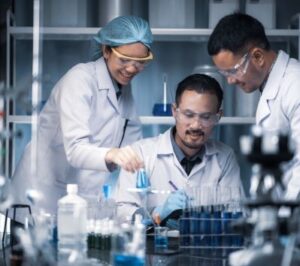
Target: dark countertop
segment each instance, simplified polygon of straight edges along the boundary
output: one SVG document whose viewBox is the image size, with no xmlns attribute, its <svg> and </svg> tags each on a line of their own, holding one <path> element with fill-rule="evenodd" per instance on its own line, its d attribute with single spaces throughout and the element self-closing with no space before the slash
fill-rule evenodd
<svg viewBox="0 0 300 266">
<path fill-rule="evenodd" d="M 217 249 L 190 249 L 180 250 L 176 239 L 169 242 L 169 246 L 168 250 L 160 251 L 155 251 L 154 246 L 153 239 L 149 238 L 151 239 L 147 239 L 147 245 L 146 252 L 145 265 L 153 265 L 157 266 L 162 265 L 168 265 L 172 266 L 182 265 L 187 266 L 192 265 L 215 266 L 224 266 L 228 265 L 228 251 Z M 90 249 L 88 252 L 88 257 L 97 259 L 101 262 L 96 265 L 110 265 L 110 252 L 105 250 Z M 11 248 L 7 247 L 1 250 L 0 265 L 7 266 L 14 266 L 21 265 L 16 261 L 12 263 L 10 261 L 10 249 Z M 41 266 L 45 264 L 36 264 L 32 266 Z M 54 253 L 53 256 L 57 256 Z"/>
</svg>

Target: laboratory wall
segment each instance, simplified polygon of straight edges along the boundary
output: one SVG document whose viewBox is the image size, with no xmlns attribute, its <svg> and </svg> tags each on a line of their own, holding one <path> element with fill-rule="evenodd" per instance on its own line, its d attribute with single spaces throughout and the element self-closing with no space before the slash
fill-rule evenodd
<svg viewBox="0 0 300 266">
<path fill-rule="evenodd" d="M 174 99 L 176 84 L 187 75 L 197 72 L 207 73 L 217 78 L 223 87 L 225 94 L 223 108 L 225 117 L 254 117 L 259 94 L 246 95 L 235 87 L 227 85 L 226 81 L 215 70 L 206 49 L 208 36 L 194 35 L 189 36 L 177 34 L 172 35 L 164 34 L 154 36 L 153 53 L 155 58 L 146 70 L 136 77 L 133 81 L 133 91 L 139 115 L 144 116 L 152 116 L 153 105 L 163 101 L 163 82 L 165 77 L 167 84 L 167 101 L 171 103 Z M 132 14 L 141 16 L 149 21 L 152 28 L 197 28 L 206 29 L 211 28 L 220 15 L 220 10 L 213 10 L 213 3 L 222 2 L 224 6 L 223 10 L 236 10 L 234 6 L 245 12 L 248 1 L 244 0 L 240 1 L 178 0 L 118 0 L 48 0 L 43 2 L 43 17 L 42 24 L 47 27 L 101 27 L 110 19 L 117 15 L 126 14 Z M 92 37 L 86 38 L 79 35 L 71 38 L 45 38 L 42 42 L 42 104 L 46 101 L 54 85 L 68 69 L 80 62 L 86 62 L 91 59 L 93 46 Z M 10 54 L 11 63 L 10 68 L 10 82 L 18 92 L 15 97 L 12 110 L 15 115 L 31 115 L 31 110 L 32 52 L 32 38 L 16 38 L 13 42 Z M 240 152 L 239 145 L 239 136 L 249 133 L 250 124 L 234 124 L 230 123 L 217 126 L 214 137 L 232 146 L 236 153 L 241 167 L 242 178 L 247 192 L 249 184 L 250 166 Z M 274 1 L 253 1 L 271 3 L 274 8 L 263 14 L 267 23 L 273 23 L 272 27 L 278 29 L 287 29 L 293 25 L 293 16 L 300 11 L 300 5 L 298 0 Z M 15 25 L 19 27 L 31 27 L 33 22 L 33 0 L 23 0 L 21 1 L 10 1 Z M 22 132 L 22 137 L 15 137 L 11 143 L 9 152 L 13 162 L 10 166 L 13 170 L 30 138 L 30 125 L 20 123 L 12 125 L 13 130 Z M 282 49 L 290 53 L 294 57 L 298 58 L 298 37 L 286 37 L 276 36 L 271 38 L 272 44 L 275 50 Z M 170 125 L 153 125 L 144 125 L 143 129 L 145 137 L 156 135 L 165 130 Z"/>
</svg>

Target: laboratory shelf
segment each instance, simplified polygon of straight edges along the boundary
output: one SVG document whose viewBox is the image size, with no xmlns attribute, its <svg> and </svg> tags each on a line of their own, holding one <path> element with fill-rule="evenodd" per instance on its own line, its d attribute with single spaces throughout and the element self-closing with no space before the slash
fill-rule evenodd
<svg viewBox="0 0 300 266">
<path fill-rule="evenodd" d="M 169 116 L 140 116 L 141 123 L 144 125 L 174 125 L 175 121 L 173 117 Z M 220 124 L 254 124 L 255 122 L 255 118 L 253 117 L 222 117 L 219 123 Z M 20 115 L 11 115 L 7 116 L 7 123 L 24 124 L 31 124 L 32 120 L 32 116 Z"/>
<path fill-rule="evenodd" d="M 19 76 L 17 77 L 16 54 L 18 47 L 15 42 L 29 41 L 30 43 L 33 39 L 34 28 L 30 27 L 16 26 L 16 21 L 13 13 L 9 10 L 6 16 L 6 37 L 7 41 L 6 46 L 6 84 L 7 88 L 13 88 Z M 202 44 L 206 43 L 213 30 L 208 28 L 152 28 L 153 37 L 155 42 L 201 42 L 200 49 L 203 49 Z M 90 41 L 94 35 L 98 32 L 99 27 L 47 27 L 39 27 L 40 41 L 85 41 Z M 297 38 L 298 46 L 298 55 L 300 55 L 300 31 L 298 22 L 297 25 L 298 29 L 266 29 L 266 33 L 272 42 L 289 42 Z M 30 125 L 36 121 L 29 115 L 18 115 L 14 114 L 14 102 L 12 105 L 7 100 L 6 108 L 5 127 L 8 128 L 14 125 L 26 124 Z M 13 139 L 5 138 L 5 147 L 8 154 L 5 159 L 5 175 L 10 177 L 15 164 L 10 165 L 10 161 L 15 162 L 14 148 L 18 143 Z M 144 126 L 174 125 L 175 121 L 173 117 L 141 116 L 140 119 Z M 235 116 L 233 117 L 222 117 L 220 121 L 220 125 L 230 125 L 234 126 L 245 125 L 250 125 L 255 123 L 255 117 L 245 117 Z"/>
<path fill-rule="evenodd" d="M 161 125 L 171 125 L 175 124 L 175 121 L 173 117 L 164 116 L 158 117 L 160 116 L 141 116 L 140 119 L 143 125 L 154 125 L 152 124 Z M 219 123 L 220 124 L 254 124 L 255 122 L 255 118 L 253 117 L 240 117 L 234 116 L 236 117 L 222 117 Z"/>
<path fill-rule="evenodd" d="M 43 40 L 88 40 L 94 35 L 98 32 L 99 28 L 93 27 L 41 27 L 40 32 L 43 36 Z M 191 41 L 196 40 L 192 37 L 208 37 L 211 33 L 213 29 L 195 28 L 152 28 L 152 32 L 155 40 L 167 40 L 172 41 L 172 37 L 176 38 L 177 41 L 181 36 L 183 41 Z M 17 39 L 32 39 L 33 35 L 33 27 L 27 27 L 9 26 L 8 29 L 11 34 Z M 266 34 L 271 37 L 300 37 L 300 29 L 266 29 Z M 185 38 L 190 37 L 192 38 Z"/>
<path fill-rule="evenodd" d="M 7 118 L 6 117 L 8 123 L 23 124 L 31 124 L 32 120 L 31 116 L 21 115 L 8 115 Z"/>
</svg>

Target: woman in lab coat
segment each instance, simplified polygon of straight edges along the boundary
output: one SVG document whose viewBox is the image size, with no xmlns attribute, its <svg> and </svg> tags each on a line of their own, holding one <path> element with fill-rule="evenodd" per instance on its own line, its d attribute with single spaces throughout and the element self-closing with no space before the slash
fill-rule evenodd
<svg viewBox="0 0 300 266">
<path fill-rule="evenodd" d="M 130 82 L 135 75 L 142 71 L 147 63 L 153 58 L 150 48 L 152 41 L 152 35 L 148 23 L 139 17 L 129 16 L 122 16 L 114 19 L 99 31 L 95 39 L 98 45 L 97 61 L 76 65 L 71 69 L 58 81 L 51 94 L 39 117 L 37 147 L 30 143 L 27 147 L 18 165 L 12 178 L 12 190 L 15 199 L 14 203 L 30 204 L 27 198 L 32 199 L 33 189 L 38 192 L 33 208 L 36 212 L 42 209 L 51 214 L 56 213 L 58 199 L 66 194 L 66 183 L 76 183 L 79 187 L 79 194 L 84 197 L 99 197 L 102 185 L 108 179 L 110 171 L 119 166 L 128 171 L 132 172 L 140 168 L 143 164 L 137 154 L 127 145 L 141 137 L 140 123 L 137 116 L 131 91 Z M 36 173 L 32 173 L 31 160 L 31 150 L 37 148 Z M 17 220 L 23 222 L 24 213 L 18 209 Z"/>
</svg>

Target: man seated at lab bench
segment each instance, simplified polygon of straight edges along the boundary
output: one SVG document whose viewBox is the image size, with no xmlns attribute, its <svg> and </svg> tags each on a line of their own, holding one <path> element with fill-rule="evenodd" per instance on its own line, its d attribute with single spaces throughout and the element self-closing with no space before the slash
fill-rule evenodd
<svg viewBox="0 0 300 266">
<path fill-rule="evenodd" d="M 189 188 L 198 188 L 209 187 L 217 189 L 222 187 L 226 188 L 234 187 L 241 191 L 240 195 L 235 196 L 241 197 L 243 190 L 240 178 L 240 170 L 233 151 L 230 147 L 218 141 L 210 139 L 214 126 L 218 123 L 222 113 L 221 106 L 223 98 L 223 92 L 218 82 L 212 77 L 202 74 L 194 74 L 187 77 L 178 84 L 175 102 L 172 106 L 172 113 L 175 120 L 175 125 L 159 136 L 142 140 L 134 143 L 133 147 L 144 161 L 146 173 L 149 179 L 151 190 L 158 193 L 148 193 L 146 205 L 148 214 L 155 220 L 163 220 L 175 210 L 185 208 L 189 194 Z M 121 170 L 114 196 L 118 205 L 117 216 L 122 220 L 142 211 L 144 194 L 136 192 L 131 189 L 136 187 L 137 174 Z"/>
</svg>

